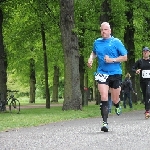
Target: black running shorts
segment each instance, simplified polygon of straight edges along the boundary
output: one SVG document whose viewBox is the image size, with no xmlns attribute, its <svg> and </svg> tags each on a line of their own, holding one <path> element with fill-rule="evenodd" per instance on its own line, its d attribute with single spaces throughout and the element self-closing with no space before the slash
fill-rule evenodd
<svg viewBox="0 0 150 150">
<path fill-rule="evenodd" d="M 118 74 L 114 75 L 109 75 L 107 79 L 106 78 L 106 82 L 102 82 L 98 80 L 98 82 L 97 80 L 98 84 L 105 84 L 109 86 L 111 88 L 117 89 L 117 88 L 121 87 L 122 77 L 122 75 Z"/>
</svg>

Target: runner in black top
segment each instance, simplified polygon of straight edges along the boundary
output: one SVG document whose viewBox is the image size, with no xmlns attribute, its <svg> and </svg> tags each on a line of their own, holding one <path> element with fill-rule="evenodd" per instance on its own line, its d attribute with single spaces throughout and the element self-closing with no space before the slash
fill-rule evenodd
<svg viewBox="0 0 150 150">
<path fill-rule="evenodd" d="M 132 72 L 133 70 L 136 74 L 140 74 L 140 86 L 142 91 L 143 97 L 143 101 L 145 105 L 145 117 L 146 119 L 150 117 L 150 100 L 149 102 L 150 98 L 150 56 L 149 58 L 150 53 L 150 49 L 148 47 L 144 47 L 142 51 L 143 51 L 143 58 L 140 59 L 136 61 L 134 65 L 132 67 Z"/>
</svg>

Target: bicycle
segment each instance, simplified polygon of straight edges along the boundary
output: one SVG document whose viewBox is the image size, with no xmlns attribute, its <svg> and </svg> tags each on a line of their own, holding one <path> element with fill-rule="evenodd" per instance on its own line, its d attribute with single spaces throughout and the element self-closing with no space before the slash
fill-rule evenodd
<svg viewBox="0 0 150 150">
<path fill-rule="evenodd" d="M 8 92 L 7 97 L 7 105 L 9 106 L 9 110 L 11 113 L 15 113 L 19 114 L 20 110 L 20 103 L 18 99 L 14 97 L 15 96 L 11 93 L 15 92 L 19 92 L 17 91 L 15 91 L 7 90 L 7 94 Z"/>
</svg>

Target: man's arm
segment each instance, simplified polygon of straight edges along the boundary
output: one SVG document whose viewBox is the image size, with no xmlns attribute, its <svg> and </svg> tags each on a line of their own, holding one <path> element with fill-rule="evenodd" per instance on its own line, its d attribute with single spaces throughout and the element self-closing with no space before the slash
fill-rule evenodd
<svg viewBox="0 0 150 150">
<path fill-rule="evenodd" d="M 88 63 L 87 64 L 89 68 L 92 68 L 93 60 L 97 57 L 95 53 L 92 51 L 92 54 L 91 52 L 90 56 L 88 60 Z"/>
<path fill-rule="evenodd" d="M 105 58 L 104 58 L 107 63 L 109 63 L 122 62 L 127 61 L 127 55 L 116 57 L 118 58 L 111 58 L 107 55 L 105 55 Z"/>
</svg>

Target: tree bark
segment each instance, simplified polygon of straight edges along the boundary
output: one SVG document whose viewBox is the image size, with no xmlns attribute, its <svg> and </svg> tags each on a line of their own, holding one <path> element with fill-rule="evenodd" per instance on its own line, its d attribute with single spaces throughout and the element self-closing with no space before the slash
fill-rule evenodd
<svg viewBox="0 0 150 150">
<path fill-rule="evenodd" d="M 7 80 L 7 74 L 6 69 L 7 71 L 7 63 L 6 54 L 4 50 L 3 39 L 2 27 L 3 19 L 3 13 L 1 9 L 0 10 L 0 100 L 3 101 L 1 102 L 5 104 L 7 95 L 7 84 L 6 86 Z M 6 106 L 4 104 L 2 109 L 5 110 L 6 110 Z"/>
<path fill-rule="evenodd" d="M 88 73 L 86 72 L 84 76 L 84 98 L 83 103 L 84 101 L 83 106 L 88 106 L 89 90 L 88 81 Z"/>
<path fill-rule="evenodd" d="M 36 82 L 35 71 L 35 62 L 33 58 L 31 58 L 30 61 L 30 99 L 29 103 L 35 103 L 35 93 L 36 87 L 35 86 Z"/>
<path fill-rule="evenodd" d="M 100 15 L 100 25 L 101 23 L 106 21 L 107 23 L 108 21 L 111 27 L 111 32 L 113 35 L 113 24 L 112 17 L 113 19 L 112 15 L 111 2 L 110 0 L 104 0 L 102 3 L 101 8 L 102 12 L 100 13 L 103 15 Z"/>
<path fill-rule="evenodd" d="M 133 20 L 133 0 L 127 0 L 125 1 L 128 9 L 127 10 L 125 13 L 127 19 L 128 25 L 125 27 L 124 40 L 125 45 L 128 51 L 128 60 L 129 61 L 125 62 L 125 69 L 126 67 L 125 73 L 128 73 L 128 71 L 131 75 L 131 79 L 134 90 L 135 88 L 135 72 L 134 74 L 131 70 L 131 65 L 129 64 L 134 64 L 135 62 L 135 52 L 134 37 L 135 30 Z M 134 94 L 132 94 L 133 99 L 132 99 L 134 103 L 136 100 L 136 98 Z"/>
<path fill-rule="evenodd" d="M 82 55 L 80 55 L 79 61 L 79 65 L 80 79 L 80 88 L 82 95 L 82 106 L 84 106 L 85 90 L 84 89 L 84 71 L 85 73 L 84 68 L 84 56 Z M 80 41 L 79 44 L 80 46 Z"/>
<path fill-rule="evenodd" d="M 87 91 L 83 89 L 85 88 L 84 87 L 87 87 L 88 85 L 88 84 L 87 82 L 87 86 L 86 86 L 84 80 L 85 82 L 84 78 L 85 70 L 86 65 L 85 67 L 84 56 L 84 52 L 85 44 L 84 40 L 85 28 L 83 25 L 81 29 L 80 27 L 81 32 L 79 34 L 79 43 L 78 41 L 79 45 L 80 55 L 79 61 L 79 65 L 80 79 L 80 87 L 82 95 L 82 106 L 84 106 L 88 105 Z M 80 23 L 84 24 L 84 15 L 85 14 L 81 13 L 79 19 Z"/>
<path fill-rule="evenodd" d="M 61 16 L 60 18 L 61 22 L 61 27 L 62 41 L 64 53 L 64 72 L 65 70 L 64 78 L 65 82 L 64 89 L 64 97 L 63 110 L 70 110 L 68 109 L 77 110 L 81 110 L 82 108 L 82 97 L 80 88 L 80 84 L 79 65 L 79 49 L 77 36 L 73 30 L 75 29 L 74 22 L 74 1 L 72 0 L 60 0 Z"/>
<path fill-rule="evenodd" d="M 45 87 L 46 101 L 46 108 L 50 108 L 50 94 L 48 82 L 48 68 L 47 59 L 46 44 L 45 33 L 44 29 L 44 25 L 42 23 L 41 27 L 41 31 L 42 39 L 43 46 L 44 60 L 44 67 L 45 81 Z"/>
<path fill-rule="evenodd" d="M 53 91 L 52 98 L 51 102 L 58 102 L 58 94 L 59 80 L 59 67 L 58 66 L 54 66 L 54 71 L 53 84 Z"/>
</svg>

